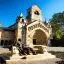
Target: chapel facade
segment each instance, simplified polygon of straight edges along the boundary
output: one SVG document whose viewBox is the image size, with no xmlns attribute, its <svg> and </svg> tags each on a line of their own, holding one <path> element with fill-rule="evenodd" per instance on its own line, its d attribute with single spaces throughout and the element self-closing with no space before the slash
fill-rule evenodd
<svg viewBox="0 0 64 64">
<path fill-rule="evenodd" d="M 18 41 L 21 40 L 21 43 L 27 44 L 31 46 L 34 45 L 47 45 L 48 44 L 48 40 L 49 40 L 52 33 L 52 30 L 50 25 L 48 24 L 50 23 L 46 24 L 45 24 L 43 19 L 42 18 L 42 12 L 40 8 L 36 5 L 34 5 L 27 10 L 27 15 L 25 20 L 22 14 L 21 14 L 17 17 L 16 22 L 12 25 L 8 27 L 0 27 L 0 46 L 8 46 L 13 44 L 13 43 Z"/>
</svg>

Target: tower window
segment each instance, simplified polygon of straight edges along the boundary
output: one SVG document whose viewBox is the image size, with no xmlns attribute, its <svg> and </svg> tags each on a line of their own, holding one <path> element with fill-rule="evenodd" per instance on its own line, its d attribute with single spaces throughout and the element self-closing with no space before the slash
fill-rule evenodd
<svg viewBox="0 0 64 64">
<path fill-rule="evenodd" d="M 19 41 L 21 41 L 20 37 L 18 40 Z"/>
<path fill-rule="evenodd" d="M 22 22 L 24 22 L 24 19 L 22 19 Z"/>
<path fill-rule="evenodd" d="M 37 11 L 33 12 L 37 15 L 41 14 Z"/>
</svg>

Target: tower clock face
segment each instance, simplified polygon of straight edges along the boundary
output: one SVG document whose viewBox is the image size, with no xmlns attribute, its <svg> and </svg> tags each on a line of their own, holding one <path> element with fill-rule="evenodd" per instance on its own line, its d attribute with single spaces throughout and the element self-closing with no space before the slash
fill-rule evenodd
<svg viewBox="0 0 64 64">
<path fill-rule="evenodd" d="M 40 14 L 39 11 L 36 10 L 34 13 L 34 14 L 39 15 Z"/>
</svg>

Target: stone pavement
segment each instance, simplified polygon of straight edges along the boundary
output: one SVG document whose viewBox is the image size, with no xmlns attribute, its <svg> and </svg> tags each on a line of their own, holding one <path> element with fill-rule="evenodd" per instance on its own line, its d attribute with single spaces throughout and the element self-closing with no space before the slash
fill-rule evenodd
<svg viewBox="0 0 64 64">
<path fill-rule="evenodd" d="M 0 54 L 9 53 L 11 53 L 8 48 L 0 48 Z"/>
<path fill-rule="evenodd" d="M 57 61 L 61 61 L 61 59 L 57 58 L 52 58 L 54 59 L 50 59 L 40 60 L 36 61 L 38 60 L 31 61 L 27 61 L 27 64 L 57 64 Z"/>
<path fill-rule="evenodd" d="M 57 58 L 56 57 L 53 57 L 53 55 L 49 55 L 49 54 L 46 55 L 46 54 L 43 55 L 43 54 L 38 54 L 38 55 L 28 55 L 23 57 L 27 57 L 23 59 L 21 58 L 21 59 L 15 59 L 15 60 L 14 59 L 11 59 L 11 60 L 7 60 L 7 64 L 58 64 L 56 63 L 57 61 L 61 61 L 61 59 Z M 52 56 L 52 57 L 49 57 L 49 56 Z M 49 55 L 49 56 L 48 56 Z"/>
<path fill-rule="evenodd" d="M 47 51 L 59 52 L 64 52 L 64 47 L 46 47 Z"/>
<path fill-rule="evenodd" d="M 23 59 L 15 61 L 10 61 L 6 63 L 9 64 L 58 64 L 59 60 L 60 61 L 62 60 L 58 58 L 51 58 L 53 59 L 49 59 L 41 60 L 43 59 L 37 60 L 38 59 L 32 60 L 28 60 L 27 62 L 27 59 Z M 62 63 L 61 62 L 61 64 L 62 64 Z"/>
</svg>

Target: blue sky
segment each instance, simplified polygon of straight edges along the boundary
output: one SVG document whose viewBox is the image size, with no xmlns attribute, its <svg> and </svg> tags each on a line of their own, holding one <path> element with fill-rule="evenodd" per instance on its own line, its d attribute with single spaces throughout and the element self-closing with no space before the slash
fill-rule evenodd
<svg viewBox="0 0 64 64">
<path fill-rule="evenodd" d="M 36 4 L 42 9 L 43 17 L 46 18 L 47 22 L 51 17 L 52 19 L 52 15 L 55 13 L 61 12 L 64 11 L 64 0 L 0 0 L 0 21 L 2 24 L 2 26 L 6 26 L 6 27 L 13 24 L 15 21 L 17 16 L 20 15 L 21 11 L 23 13 L 24 17 L 26 16 L 26 12 L 27 8 L 28 8 L 33 5 Z"/>
</svg>

